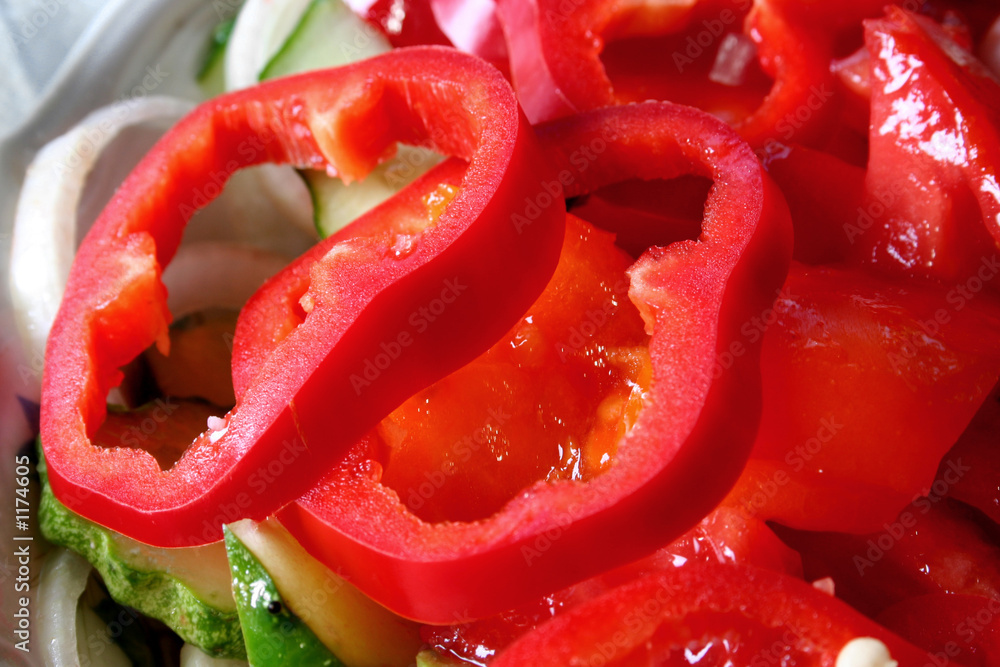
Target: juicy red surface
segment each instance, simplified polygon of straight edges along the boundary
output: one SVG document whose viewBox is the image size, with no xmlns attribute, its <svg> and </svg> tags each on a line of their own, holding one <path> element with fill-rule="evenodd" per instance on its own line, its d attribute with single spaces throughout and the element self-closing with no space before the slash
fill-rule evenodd
<svg viewBox="0 0 1000 667">
<path fill-rule="evenodd" d="M 797 553 L 781 542 L 763 521 L 745 516 L 732 508 L 721 507 L 707 516 L 698 526 L 652 555 L 637 562 L 611 571 L 544 597 L 532 604 L 501 614 L 476 621 L 445 626 L 424 626 L 420 632 L 424 641 L 441 654 L 455 657 L 471 664 L 483 665 L 521 636 L 574 607 L 639 577 L 660 571 L 722 563 L 750 565 L 801 577 L 801 562 Z M 717 643 L 706 651 L 718 651 L 722 645 Z"/>
<path fill-rule="evenodd" d="M 743 330 L 748 340 L 763 336 L 764 408 L 752 458 L 772 462 L 774 468 L 764 500 L 753 504 L 763 516 L 803 528 L 869 531 L 894 518 L 911 497 L 932 483 L 940 460 L 965 429 L 1000 374 L 1000 304 L 985 290 L 968 300 L 957 289 L 932 282 L 886 280 L 855 270 L 794 265 L 775 308 L 747 322 Z M 870 496 L 863 509 L 852 501 L 859 491 Z M 739 498 L 745 505 L 758 485 L 750 484 Z"/>
<path fill-rule="evenodd" d="M 632 261 L 616 247 L 612 236 L 570 217 L 559 265 L 550 283 L 518 324 L 479 358 L 406 401 L 381 422 L 377 431 L 387 450 L 381 482 L 398 493 L 409 509 L 424 521 L 472 521 L 492 515 L 519 492 L 539 480 L 573 479 L 589 480 L 610 466 L 627 419 L 634 419 L 639 399 L 632 394 L 649 381 L 648 340 L 636 307 L 628 300 L 626 270 Z"/>
<path fill-rule="evenodd" d="M 882 611 L 877 617 L 877 621 L 909 641 L 932 654 L 938 663 L 944 660 L 953 661 L 968 667 L 993 667 L 1000 663 L 1000 599 L 960 594 L 933 593 L 905 599 Z"/>
<path fill-rule="evenodd" d="M 918 497 L 892 520 L 885 522 L 880 530 L 865 534 L 797 531 L 783 527 L 775 528 L 783 540 L 801 553 L 807 579 L 833 576 L 838 596 L 866 614 L 874 617 L 889 606 L 915 596 L 935 593 L 973 595 L 1000 601 L 1000 529 L 976 511 L 944 496 L 950 480 L 966 466 L 965 462 L 954 461 L 953 474 L 941 478 L 931 485 L 928 495 Z"/>
</svg>

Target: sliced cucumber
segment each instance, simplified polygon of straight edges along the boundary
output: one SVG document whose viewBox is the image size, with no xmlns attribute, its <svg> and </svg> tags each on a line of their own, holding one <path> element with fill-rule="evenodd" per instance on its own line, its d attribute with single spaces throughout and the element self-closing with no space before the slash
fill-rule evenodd
<svg viewBox="0 0 1000 667">
<path fill-rule="evenodd" d="M 359 17 L 341 0 L 312 0 L 295 29 L 261 72 L 261 80 L 313 70 L 340 66 L 386 52 L 392 47 L 382 34 Z M 426 149 L 400 146 L 395 158 L 379 166 L 361 182 L 347 186 L 340 179 L 331 177 L 320 171 L 300 171 L 312 197 L 315 224 L 318 232 L 324 238 L 337 232 L 356 218 L 387 199 L 441 160 L 440 156 Z"/>
<path fill-rule="evenodd" d="M 48 483 L 44 459 L 41 455 L 38 468 L 42 481 L 42 492 L 39 511 L 39 522 L 43 535 L 51 542 L 68 548 L 84 556 L 100 574 L 109 592 L 117 601 L 165 623 L 186 641 L 217 657 L 242 658 L 246 656 L 238 615 L 230 584 L 230 574 L 224 545 L 220 542 L 198 547 L 170 549 L 151 547 L 104 528 L 74 513 L 56 499 Z"/>
<path fill-rule="evenodd" d="M 335 67 L 358 61 L 390 50 L 391 46 L 383 35 L 359 17 L 342 0 L 312 0 L 292 33 L 260 73 L 260 80 L 268 79 L 313 70 Z"/>
<path fill-rule="evenodd" d="M 266 665 L 270 667 L 290 667 L 302 665 L 314 665 L 318 667 L 337 667 L 343 665 L 337 658 L 288 607 L 267 571 L 256 558 L 230 530 L 225 528 L 225 542 L 232 574 L 232 583 L 243 630 L 249 662 L 253 665 Z"/>
<path fill-rule="evenodd" d="M 395 158 L 379 165 L 362 181 L 346 185 L 338 178 L 333 178 L 321 171 L 309 170 L 300 172 L 309 190 L 313 203 L 314 219 L 317 231 L 323 239 L 334 234 L 361 215 L 383 202 L 442 160 L 440 155 L 428 149 L 399 144 Z"/>
<path fill-rule="evenodd" d="M 273 518 L 258 524 L 246 519 L 226 527 L 260 563 L 281 595 L 282 604 L 307 625 L 318 639 L 350 667 L 411 666 L 422 645 L 417 624 L 397 616 L 376 603 L 314 558 Z M 244 633 L 250 632 L 244 623 Z M 251 640 L 247 637 L 249 652 Z M 304 661 L 296 664 L 311 664 Z"/>
<path fill-rule="evenodd" d="M 218 24 L 212 34 L 210 45 L 203 64 L 196 78 L 198 84 L 207 99 L 221 94 L 226 91 L 225 78 L 225 53 L 235 22 L 235 16 Z"/>
</svg>

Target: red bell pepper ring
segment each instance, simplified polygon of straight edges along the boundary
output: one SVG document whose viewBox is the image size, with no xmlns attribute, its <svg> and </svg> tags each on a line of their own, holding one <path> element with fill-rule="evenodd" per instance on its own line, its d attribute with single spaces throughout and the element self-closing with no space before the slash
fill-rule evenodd
<svg viewBox="0 0 1000 667">
<path fill-rule="evenodd" d="M 555 267 L 563 235 L 564 212 L 553 206 L 531 221 L 515 214 L 539 188 L 545 159 L 504 78 L 481 60 L 446 49 L 429 47 L 391 53 L 346 67 L 279 80 L 212 100 L 181 121 L 151 151 L 121 187 L 80 247 L 48 346 L 40 430 L 54 493 L 87 518 L 157 547 L 191 545 L 220 539 L 222 523 L 241 516 L 261 519 L 309 489 L 366 432 L 407 397 L 478 355 L 516 321 L 541 291 Z M 107 391 L 121 380 L 120 368 L 155 341 L 164 341 L 168 319 L 160 270 L 173 256 L 195 199 L 203 202 L 235 169 L 268 160 L 334 170 L 346 179 L 361 178 L 399 142 L 417 143 L 470 161 L 461 189 L 434 224 L 415 237 L 406 252 L 393 252 L 375 238 L 342 245 L 321 260 L 308 291 L 313 311 L 271 356 L 227 417 L 227 428 L 201 434 L 171 469 L 162 471 L 148 451 L 94 446 L 89 439 L 105 417 Z M 373 391 L 360 390 L 351 380 L 383 352 L 382 344 L 412 330 L 406 317 L 450 288 L 461 292 L 422 335 L 380 373 Z M 262 493 L 249 484 L 277 459 L 283 464 L 280 478 Z"/>
<path fill-rule="evenodd" d="M 460 188 L 467 168 L 466 163 L 458 158 L 451 158 L 432 168 L 385 202 L 331 236 L 318 243 L 274 276 L 247 301 L 240 313 L 233 340 L 232 376 L 235 397 L 241 397 L 252 384 L 272 353 L 303 321 L 304 314 L 300 301 L 310 288 L 314 268 L 337 244 L 354 239 L 376 239 L 393 246 L 399 235 L 405 236 L 428 225 L 429 212 L 426 201 L 441 185 Z M 355 382 L 363 385 L 370 382 L 363 373 Z"/>
<path fill-rule="evenodd" d="M 426 524 L 407 510 L 397 495 L 370 476 L 343 468 L 277 516 L 311 554 L 345 574 L 368 595 L 401 615 L 432 623 L 454 622 L 456 612 L 474 618 L 497 613 L 649 553 L 689 529 L 718 503 L 737 477 L 750 452 L 760 409 L 759 346 L 747 344 L 719 369 L 720 359 L 741 341 L 740 326 L 769 307 L 786 273 L 791 248 L 790 223 L 785 203 L 747 144 L 721 122 L 695 109 L 664 103 L 649 103 L 582 114 L 541 129 L 560 171 L 547 190 L 561 182 L 572 196 L 627 178 L 669 178 L 693 172 L 714 179 L 700 239 L 649 249 L 632 268 L 630 294 L 651 329 L 652 390 L 636 424 L 620 444 L 618 458 L 610 470 L 590 482 L 536 482 L 492 517 L 473 523 Z M 585 149 L 593 159 L 578 161 Z"/>
<path fill-rule="evenodd" d="M 663 35 L 698 28 L 688 41 L 698 46 L 699 53 L 692 53 L 687 42 L 679 43 L 672 62 L 663 63 L 657 76 L 667 82 L 650 82 L 649 87 L 657 97 L 696 106 L 725 116 L 754 147 L 766 147 L 768 140 L 818 142 L 826 138 L 825 128 L 834 120 L 837 109 L 829 66 L 836 34 L 831 32 L 832 24 L 814 25 L 791 17 L 785 1 L 758 1 L 747 16 L 750 0 L 702 0 L 688 3 L 612 2 L 597 0 L 499 0 L 500 17 L 508 42 L 513 80 L 521 103 L 532 122 L 546 121 L 581 111 L 622 103 L 600 58 L 605 42 L 621 37 Z M 734 100 L 733 88 L 725 88 L 725 95 L 710 90 L 721 87 L 692 72 L 697 59 L 712 59 L 727 32 L 738 32 L 745 16 L 743 33 L 756 43 L 760 67 L 775 83 L 757 108 L 719 108 L 719 99 Z M 707 46 L 700 41 L 703 35 L 709 40 Z"/>
<path fill-rule="evenodd" d="M 968 279 L 979 271 L 982 258 L 995 252 L 1000 241 L 1000 179 L 996 170 L 1000 160 L 1000 84 L 985 66 L 952 40 L 939 24 L 892 6 L 886 18 L 865 22 L 865 35 L 872 66 L 871 93 L 870 153 L 865 200 L 855 215 L 844 223 L 844 230 L 852 245 L 852 258 L 858 262 L 879 264 L 887 271 L 905 275 L 930 275 L 950 281 Z"/>
<path fill-rule="evenodd" d="M 833 665 L 842 649 L 853 639 L 864 637 L 880 640 L 900 666 L 913 667 L 931 664 L 929 655 L 858 612 L 840 600 L 796 578 L 768 570 L 734 565 L 694 563 L 645 576 L 578 606 L 526 634 L 491 662 L 492 667 L 504 667 L 529 664 L 540 667 L 573 665 L 693 664 L 704 659 L 707 664 L 783 664 L 791 658 L 795 664 Z M 698 660 L 683 659 L 689 650 Z"/>
</svg>

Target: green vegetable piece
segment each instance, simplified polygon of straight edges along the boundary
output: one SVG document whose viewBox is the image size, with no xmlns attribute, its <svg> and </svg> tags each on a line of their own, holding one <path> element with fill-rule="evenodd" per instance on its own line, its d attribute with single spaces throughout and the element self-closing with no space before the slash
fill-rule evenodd
<svg viewBox="0 0 1000 667">
<path fill-rule="evenodd" d="M 306 170 L 299 172 L 306 184 L 312 200 L 316 228 L 322 239 L 338 232 L 358 217 L 385 201 L 442 160 L 440 155 L 428 149 L 398 144 L 396 157 L 377 166 L 363 181 L 346 185 L 338 178 L 329 177 L 324 171 Z"/>
<path fill-rule="evenodd" d="M 77 515 L 56 499 L 48 483 L 44 458 L 39 447 L 38 469 L 42 483 L 39 517 L 41 531 L 48 541 L 75 551 L 88 560 L 100 574 L 110 595 L 119 603 L 133 608 L 145 615 L 162 621 L 182 638 L 214 657 L 245 659 L 246 655 L 235 602 L 232 595 L 228 570 L 221 545 L 175 549 L 156 548 L 132 540 Z"/>
<path fill-rule="evenodd" d="M 296 667 L 302 665 L 321 667 L 339 667 L 343 664 L 285 604 L 271 577 L 261 564 L 228 527 L 224 527 L 225 542 L 232 574 L 232 583 L 243 631 L 249 662 L 253 665 L 266 665 L 270 667 Z"/>
<path fill-rule="evenodd" d="M 212 34 L 210 44 L 203 63 L 196 77 L 197 83 L 207 98 L 217 96 L 225 91 L 225 55 L 229 40 L 235 23 L 235 16 L 218 24 Z"/>
<path fill-rule="evenodd" d="M 391 48 L 385 37 L 375 28 L 356 15 L 342 0 L 313 0 L 290 35 L 258 76 L 262 80 L 313 70 L 340 66 L 386 52 Z"/>
</svg>

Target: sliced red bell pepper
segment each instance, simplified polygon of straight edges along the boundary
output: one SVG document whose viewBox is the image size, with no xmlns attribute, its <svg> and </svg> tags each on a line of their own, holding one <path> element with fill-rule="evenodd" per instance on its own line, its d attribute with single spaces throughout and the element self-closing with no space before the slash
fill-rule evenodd
<svg viewBox="0 0 1000 667">
<path fill-rule="evenodd" d="M 837 596 L 867 616 L 875 617 L 892 605 L 912 597 L 934 593 L 972 595 L 1000 601 L 1000 546 L 995 538 L 997 526 L 969 506 L 946 497 L 947 487 L 969 467 L 963 460 L 951 460 L 951 469 L 927 489 L 926 495 L 917 496 L 898 516 L 869 534 L 799 531 L 775 524 L 775 531 L 783 541 L 801 554 L 805 576 L 809 579 L 832 577 L 836 583 Z"/>
<path fill-rule="evenodd" d="M 720 506 L 688 532 L 650 556 L 620 568 L 614 569 L 560 591 L 548 594 L 530 604 L 480 620 L 443 626 L 424 625 L 420 631 L 421 639 L 439 654 L 452 655 L 473 664 L 495 657 L 521 637 L 555 617 L 627 583 L 648 575 L 677 568 L 700 567 L 723 563 L 767 569 L 801 578 L 802 564 L 798 554 L 782 542 L 762 520 L 743 517 L 737 510 Z"/>
<path fill-rule="evenodd" d="M 567 665 L 665 665 L 716 664 L 757 665 L 784 664 L 833 665 L 844 646 L 856 638 L 873 638 L 882 642 L 899 666 L 922 667 L 930 656 L 854 610 L 840 600 L 796 578 L 768 570 L 732 565 L 694 563 L 652 574 L 622 586 L 553 619 L 514 643 L 490 664 L 494 667 L 525 665 L 561 667 Z"/>
<path fill-rule="evenodd" d="M 689 104 L 713 113 L 733 125 L 755 147 L 765 149 L 772 140 L 822 145 L 840 108 L 829 66 L 839 39 L 863 17 L 879 15 L 884 0 L 854 0 L 836 5 L 775 0 L 701 0 L 686 3 L 606 2 L 599 0 L 499 0 L 499 11 L 508 43 L 513 81 L 528 116 L 535 123 L 583 110 L 653 98 Z M 750 64 L 730 81 L 713 71 L 721 54 L 725 68 L 725 49 L 751 49 Z M 618 46 L 631 38 L 637 40 L 634 46 Z"/>
<path fill-rule="evenodd" d="M 892 521 L 903 506 L 933 482 L 938 463 L 962 433 L 1000 376 L 1000 304 L 991 293 L 968 294 L 962 285 L 942 286 L 935 282 L 911 280 L 904 285 L 854 269 L 804 266 L 794 262 L 776 307 L 755 320 L 744 332 L 749 338 L 763 337 L 762 366 L 764 407 L 751 465 L 728 499 L 755 515 L 800 528 L 868 532 Z M 993 260 L 1000 267 L 1000 253 Z"/>
<path fill-rule="evenodd" d="M 633 428 L 618 445 L 618 456 L 610 469 L 588 482 L 536 482 L 491 516 L 476 522 L 429 524 L 418 519 L 360 458 L 357 471 L 344 468 L 277 515 L 313 556 L 345 573 L 367 594 L 398 613 L 427 622 L 451 623 L 457 610 L 475 618 L 498 612 L 649 553 L 689 529 L 719 501 L 742 469 L 755 431 L 759 407 L 758 345 L 742 346 L 729 366 L 718 370 L 719 358 L 738 341 L 742 324 L 769 307 L 785 274 L 790 250 L 790 225 L 786 206 L 747 144 L 721 122 L 696 110 L 662 102 L 599 110 L 553 124 L 542 131 L 559 174 L 540 191 L 534 201 L 551 200 L 563 183 L 574 196 L 626 178 L 669 178 L 693 172 L 714 180 L 700 239 L 649 249 L 632 268 L 630 295 L 651 331 L 652 387 Z M 288 316 L 274 315 L 275 327 L 285 326 Z"/>
<path fill-rule="evenodd" d="M 426 200 L 441 187 L 460 188 L 468 165 L 459 158 L 451 158 L 432 168 L 394 196 L 390 201 L 373 209 L 371 214 L 362 216 L 335 234 L 318 243 L 273 277 L 247 301 L 240 313 L 232 343 L 232 380 L 235 397 L 242 397 L 277 346 L 302 324 L 306 316 L 301 302 L 311 286 L 313 267 L 338 244 L 351 239 L 368 239 L 391 248 L 401 237 L 406 243 L 433 221 Z M 363 373 L 361 379 L 368 383 Z"/>
<path fill-rule="evenodd" d="M 855 216 L 844 224 L 856 261 L 879 265 L 886 271 L 906 275 L 931 275 L 951 281 L 975 276 L 982 258 L 995 252 L 1000 241 L 1000 181 L 996 172 L 1000 159 L 1000 84 L 984 65 L 953 41 L 942 27 L 930 20 L 893 7 L 885 18 L 865 22 L 866 42 L 871 62 L 871 92 L 870 153 L 865 201 Z"/>
<path fill-rule="evenodd" d="M 1000 526 L 1000 449 L 996 445 L 996 434 L 1000 432 L 1000 386 L 994 388 L 959 439 L 944 458 L 938 472 L 938 477 L 946 473 L 949 461 L 960 457 L 970 469 L 948 489 L 948 495 L 975 507 Z"/>
<path fill-rule="evenodd" d="M 397 51 L 340 69 L 304 74 L 217 98 L 196 109 L 155 146 L 116 194 L 80 247 L 48 346 L 40 428 L 54 493 L 84 516 L 141 541 L 161 546 L 197 544 L 220 539 L 222 522 L 242 517 L 263 518 L 311 487 L 365 433 L 408 396 L 475 357 L 508 329 L 541 291 L 555 267 L 563 234 L 564 213 L 559 205 L 540 210 L 530 220 L 519 215 L 526 197 L 535 196 L 545 175 L 545 159 L 504 78 L 481 60 L 439 47 Z M 210 199 L 237 168 L 268 161 L 334 170 L 346 179 L 361 178 L 399 142 L 422 144 L 470 162 L 460 187 L 439 217 L 397 244 L 373 237 L 340 244 L 317 263 L 306 295 L 312 310 L 243 390 L 223 429 L 202 433 L 171 469 L 161 469 L 152 455 L 139 449 L 98 447 L 90 439 L 105 418 L 107 391 L 121 380 L 120 368 L 154 342 L 163 345 L 169 320 L 160 273 L 175 252 L 186 222 L 197 204 Z M 416 336 L 408 316 L 427 304 L 435 305 L 436 321 Z M 385 346 L 405 336 L 409 342 L 384 366 Z M 379 365 L 377 376 L 361 387 L 356 381 L 372 363 Z"/>
<path fill-rule="evenodd" d="M 958 662 L 967 667 L 989 667 L 996 664 L 1000 651 L 1000 599 L 949 592 L 926 594 L 905 599 L 882 611 L 876 618 L 878 622 L 934 656 L 933 664 Z"/>
<path fill-rule="evenodd" d="M 709 66 L 725 32 L 739 32 L 740 25 L 751 3 L 745 0 L 712 0 L 686 3 L 622 2 L 605 2 L 598 0 L 499 0 L 498 11 L 508 46 L 512 77 L 521 103 L 532 122 L 542 122 L 582 111 L 634 100 L 624 91 L 615 91 L 601 56 L 607 44 L 620 37 L 649 37 L 680 32 L 695 26 L 691 39 L 698 51 L 695 57 Z M 651 59 L 656 73 L 644 79 L 654 94 L 645 91 L 634 98 L 640 100 L 656 97 L 697 105 L 693 99 L 676 97 L 685 93 L 682 76 L 694 59 L 684 53 L 685 39 L 680 37 L 673 61 L 667 53 Z M 732 89 L 718 85 L 714 94 L 706 89 L 713 86 L 707 81 L 708 86 L 697 87 L 703 102 L 709 97 L 720 98 L 719 90 L 726 90 L 726 104 L 732 104 Z M 709 43 L 707 48 L 695 41 L 699 31 L 705 32 Z M 686 80 L 690 90 L 690 76 Z"/>
<path fill-rule="evenodd" d="M 853 219 L 861 208 L 865 176 L 863 168 L 849 164 L 829 153 L 794 144 L 769 155 L 766 164 L 769 174 L 779 186 L 786 197 L 792 216 L 795 232 L 794 258 L 809 265 L 841 263 L 850 255 L 850 244 L 844 229 L 845 222 Z"/>
</svg>

